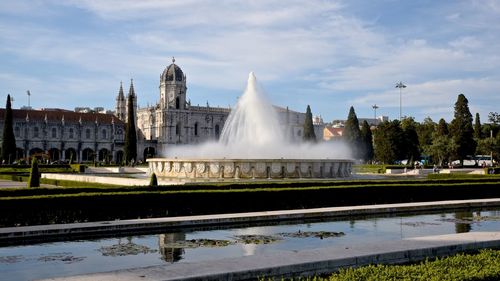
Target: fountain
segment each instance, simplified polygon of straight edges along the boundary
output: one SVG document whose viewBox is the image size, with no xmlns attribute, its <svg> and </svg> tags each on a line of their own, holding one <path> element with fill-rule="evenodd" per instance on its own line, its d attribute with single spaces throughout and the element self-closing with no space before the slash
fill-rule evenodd
<svg viewBox="0 0 500 281">
<path fill-rule="evenodd" d="M 254 179 L 299 178 L 326 178 L 349 177 L 353 161 L 349 159 L 349 151 L 347 147 L 341 144 L 321 143 L 317 144 L 307 143 L 292 143 L 285 137 L 276 112 L 270 102 L 268 102 L 257 82 L 255 75 L 250 72 L 246 89 L 229 116 L 222 131 L 219 141 L 193 146 L 182 146 L 169 149 L 166 153 L 167 158 L 156 158 L 148 159 L 149 167 L 149 172 L 161 177 L 184 179 Z"/>
</svg>

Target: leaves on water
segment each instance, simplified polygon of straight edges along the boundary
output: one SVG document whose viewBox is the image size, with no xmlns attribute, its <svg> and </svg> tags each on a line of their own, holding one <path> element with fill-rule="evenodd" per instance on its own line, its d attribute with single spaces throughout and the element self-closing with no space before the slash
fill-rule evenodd
<svg viewBox="0 0 500 281">
<path fill-rule="evenodd" d="M 301 238 L 308 238 L 312 237 L 321 239 L 325 238 L 340 237 L 345 235 L 345 233 L 343 232 L 320 231 L 313 232 L 307 231 L 303 232 L 299 230 L 299 231 L 291 233 L 280 233 L 280 235 L 284 237 Z"/>
<path fill-rule="evenodd" d="M 157 250 L 155 250 L 143 245 L 136 244 L 132 242 L 127 242 L 129 243 L 110 245 L 112 246 L 103 246 L 97 251 L 101 252 L 103 256 L 123 256 L 132 255 L 145 254 L 157 252 Z"/>
</svg>

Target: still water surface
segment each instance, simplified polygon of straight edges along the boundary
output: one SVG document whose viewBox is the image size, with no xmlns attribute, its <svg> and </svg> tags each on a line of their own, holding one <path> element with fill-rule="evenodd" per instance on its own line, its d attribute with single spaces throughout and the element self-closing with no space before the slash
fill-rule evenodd
<svg viewBox="0 0 500 281">
<path fill-rule="evenodd" d="M 190 262 L 254 255 L 280 251 L 294 251 L 341 245 L 348 245 L 389 240 L 396 240 L 413 237 L 476 231 L 500 231 L 500 208 L 493 209 L 401 216 L 296 223 L 290 224 L 232 228 L 145 235 L 36 244 L 31 245 L 0 247 L 0 280 L 29 280 L 115 270 L 136 267 L 156 265 L 167 265 L 179 262 Z M 191 240 L 198 242 L 207 238 L 209 243 L 214 240 L 223 240 L 227 245 L 212 246 L 194 245 Z M 241 241 L 242 235 L 257 235 L 253 241 Z M 320 232 L 340 234 L 335 237 L 321 237 Z M 314 236 L 304 237 L 306 232 Z M 263 243 L 265 239 L 273 240 L 267 243 Z"/>
</svg>

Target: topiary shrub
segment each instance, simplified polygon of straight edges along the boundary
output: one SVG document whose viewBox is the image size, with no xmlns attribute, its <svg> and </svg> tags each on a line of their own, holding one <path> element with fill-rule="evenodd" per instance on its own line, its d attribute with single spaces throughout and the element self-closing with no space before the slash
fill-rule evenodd
<svg viewBox="0 0 500 281">
<path fill-rule="evenodd" d="M 30 174 L 27 187 L 29 188 L 38 187 L 40 186 L 40 175 L 38 167 L 38 163 L 36 158 L 33 158 L 31 167 Z"/>
<path fill-rule="evenodd" d="M 157 177 L 155 173 L 152 173 L 150 179 L 150 181 L 149 186 L 154 187 L 158 187 L 158 182 Z"/>
</svg>

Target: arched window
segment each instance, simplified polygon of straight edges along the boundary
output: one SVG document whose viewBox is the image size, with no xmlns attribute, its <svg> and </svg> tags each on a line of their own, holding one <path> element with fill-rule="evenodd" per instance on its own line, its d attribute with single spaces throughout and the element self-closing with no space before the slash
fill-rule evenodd
<svg viewBox="0 0 500 281">
<path fill-rule="evenodd" d="M 15 132 L 15 137 L 20 137 L 20 128 L 16 126 L 14 130 Z"/>
<path fill-rule="evenodd" d="M 39 136 L 39 129 L 38 127 L 34 127 L 33 130 L 33 137 L 38 138 Z"/>
<path fill-rule="evenodd" d="M 69 131 L 69 138 L 72 139 L 74 138 L 74 132 L 73 128 L 70 128 Z"/>
<path fill-rule="evenodd" d="M 198 123 L 196 122 L 194 126 L 194 135 L 197 136 L 198 136 Z"/>
<path fill-rule="evenodd" d="M 86 138 L 89 139 L 90 139 L 91 132 L 90 129 L 86 129 L 85 133 L 86 131 Z"/>
<path fill-rule="evenodd" d="M 180 109 L 180 101 L 179 97 L 176 97 L 175 106 L 176 109 Z"/>
<path fill-rule="evenodd" d="M 52 130 L 51 137 L 53 138 L 57 138 L 57 129 L 56 128 L 52 128 L 51 132 Z"/>
<path fill-rule="evenodd" d="M 102 139 L 107 139 L 107 132 L 104 128 L 101 132 L 101 135 Z"/>
</svg>

